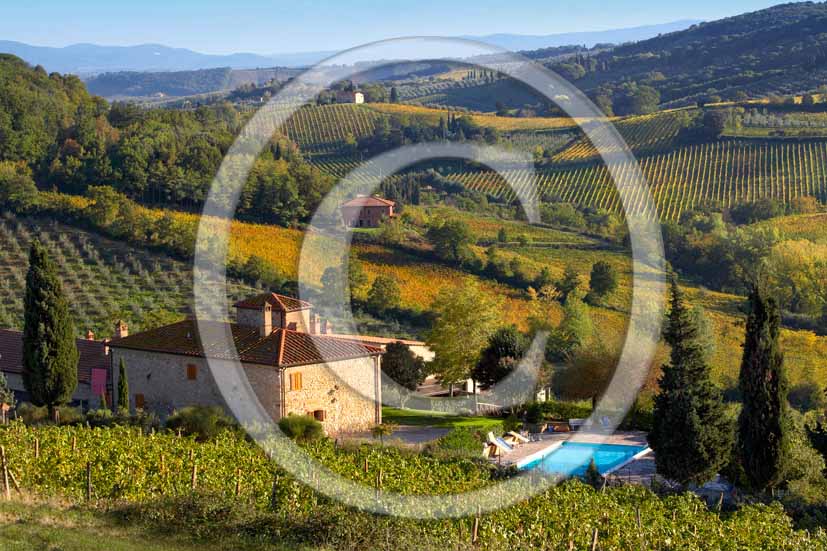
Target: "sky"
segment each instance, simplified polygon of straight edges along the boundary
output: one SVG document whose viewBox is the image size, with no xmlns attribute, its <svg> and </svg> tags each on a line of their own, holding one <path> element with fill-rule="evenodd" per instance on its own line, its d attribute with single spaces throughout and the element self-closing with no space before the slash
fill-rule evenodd
<svg viewBox="0 0 827 551">
<path fill-rule="evenodd" d="M 107 45 L 128 45 L 156 43 L 210 53 L 252 52 L 261 54 L 337 50 L 380 39 L 416 35 L 458 36 L 503 33 L 526 34 L 548 34 L 615 29 L 690 19 L 711 20 L 768 7 L 781 1 L 737 0 L 695 0 L 689 3 L 658 0 L 485 0 L 412 0 L 405 2 L 369 0 L 138 0 L 30 0 L 26 2 L 4 0 L 0 20 L 0 40 L 13 40 L 35 45 L 58 47 L 80 42 Z"/>
</svg>

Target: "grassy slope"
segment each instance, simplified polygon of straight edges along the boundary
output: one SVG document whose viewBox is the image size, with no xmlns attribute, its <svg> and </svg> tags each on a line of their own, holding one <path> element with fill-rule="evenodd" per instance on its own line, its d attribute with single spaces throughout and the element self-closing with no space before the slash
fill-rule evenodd
<svg viewBox="0 0 827 551">
<path fill-rule="evenodd" d="M 163 534 L 145 527 L 128 524 L 102 512 L 90 510 L 55 502 L 20 502 L 0 503 L 0 549 L 8 551 L 217 551 L 226 549 L 243 550 L 259 549 L 276 551 L 284 548 L 258 542 L 254 544 L 229 536 L 224 540 L 214 542 L 192 541 L 184 534 Z"/>
</svg>

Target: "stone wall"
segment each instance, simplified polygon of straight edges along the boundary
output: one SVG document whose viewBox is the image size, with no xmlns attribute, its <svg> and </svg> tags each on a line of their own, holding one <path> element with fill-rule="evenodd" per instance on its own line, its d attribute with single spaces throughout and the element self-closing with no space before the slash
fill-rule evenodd
<svg viewBox="0 0 827 551">
<path fill-rule="evenodd" d="M 249 364 L 243 364 L 243 377 L 238 378 L 233 362 L 215 360 L 216 375 L 211 372 L 205 359 L 179 355 L 112 348 L 114 366 L 124 359 L 129 385 L 131 407 L 135 408 L 135 395 L 143 394 L 145 408 L 164 418 L 177 409 L 192 405 L 219 406 L 232 413 L 218 385 L 229 395 L 238 398 L 236 403 L 250 413 L 254 404 L 249 404 L 247 389 L 251 388 L 266 413 L 275 420 L 286 414 L 312 414 L 319 409 L 325 412 L 324 430 L 331 435 L 368 430 L 381 420 L 381 390 L 379 384 L 379 358 L 361 358 L 336 362 L 288 368 L 283 371 L 272 367 Z M 290 390 L 287 382 L 291 373 L 302 373 L 302 390 Z M 188 380 L 187 365 L 195 365 L 196 380 Z M 118 369 L 113 372 L 115 393 L 118 386 Z"/>
<path fill-rule="evenodd" d="M 312 414 L 318 410 L 324 411 L 325 419 L 323 423 L 326 433 L 332 435 L 368 430 L 381 421 L 381 387 L 379 383 L 379 358 L 359 358 L 351 360 L 332 362 L 327 366 L 320 364 L 287 368 L 284 374 L 285 388 L 284 392 L 285 414 Z M 289 375 L 301 372 L 302 378 L 302 390 L 293 390 L 289 389 Z"/>
<path fill-rule="evenodd" d="M 219 406 L 231 413 L 223 394 L 219 389 L 219 383 L 226 394 L 232 394 L 245 401 L 248 395 L 245 391 L 247 381 L 264 409 L 272 418 L 278 419 L 281 411 L 280 392 L 280 372 L 276 368 L 249 364 L 242 365 L 246 379 L 235 380 L 235 362 L 214 360 L 220 380 L 216 380 L 205 359 L 171 354 L 113 348 L 112 355 L 116 366 L 122 357 L 125 361 L 130 393 L 130 405 L 135 408 L 135 395 L 143 394 L 145 407 L 164 418 L 177 409 L 192 405 Z M 195 365 L 196 379 L 191 381 L 187 375 L 188 365 Z M 119 374 L 117 368 L 113 373 L 115 393 L 117 391 Z"/>
</svg>

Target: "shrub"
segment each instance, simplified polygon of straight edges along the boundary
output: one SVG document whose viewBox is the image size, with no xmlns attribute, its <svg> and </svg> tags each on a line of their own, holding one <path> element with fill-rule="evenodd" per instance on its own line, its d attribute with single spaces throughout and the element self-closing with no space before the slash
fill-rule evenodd
<svg viewBox="0 0 827 551">
<path fill-rule="evenodd" d="M 299 415 L 291 414 L 286 417 L 281 418 L 278 423 L 280 430 L 287 436 L 299 442 L 309 442 L 319 440 L 325 435 L 321 423 L 312 417 L 307 415 Z"/>
<path fill-rule="evenodd" d="M 791 388 L 788 395 L 788 401 L 792 407 L 803 413 L 813 410 L 824 410 L 827 405 L 827 398 L 825 395 L 824 389 L 814 382 L 806 382 L 798 384 Z"/>
<path fill-rule="evenodd" d="M 479 428 L 469 427 L 457 427 L 452 429 L 444 436 L 435 441 L 429 449 L 432 455 L 440 456 L 461 457 L 479 457 L 481 453 L 483 440 L 483 436 Z"/>
<path fill-rule="evenodd" d="M 603 485 L 604 481 L 603 477 L 600 473 L 593 458 L 592 458 L 586 471 L 583 478 L 585 483 L 591 486 L 596 489 L 600 489 Z"/>
<path fill-rule="evenodd" d="M 49 416 L 48 410 L 47 406 L 39 407 L 27 402 L 18 406 L 16 411 L 19 418 L 21 418 L 25 424 L 29 425 L 48 424 L 54 424 Z M 60 425 L 71 425 L 76 424 L 84 420 L 84 417 L 78 409 L 67 406 L 61 406 L 55 408 L 59 414 Z"/>
<path fill-rule="evenodd" d="M 126 426 L 141 427 L 144 432 L 148 432 L 152 429 L 156 429 L 160 428 L 160 420 L 154 413 L 140 410 L 132 414 L 125 410 L 119 410 L 116 414 L 106 407 L 86 412 L 86 423 L 91 427 L 103 427 Z"/>
<path fill-rule="evenodd" d="M 543 413 L 543 418 L 547 420 L 558 419 L 585 418 L 590 416 L 592 412 L 592 408 L 587 402 L 555 401 L 546 401 L 544 402 L 538 402 L 540 408 Z"/>
<path fill-rule="evenodd" d="M 647 432 L 651 431 L 654 423 L 653 404 L 651 397 L 639 397 L 633 404 L 620 426 L 620 430 L 635 430 Z"/>
<path fill-rule="evenodd" d="M 197 441 L 209 441 L 225 430 L 237 427 L 237 423 L 225 414 L 223 410 L 216 406 L 209 407 L 205 406 L 189 406 L 175 412 L 167 419 L 166 428 L 173 430 L 180 430 L 182 434 L 195 436 Z"/>
</svg>

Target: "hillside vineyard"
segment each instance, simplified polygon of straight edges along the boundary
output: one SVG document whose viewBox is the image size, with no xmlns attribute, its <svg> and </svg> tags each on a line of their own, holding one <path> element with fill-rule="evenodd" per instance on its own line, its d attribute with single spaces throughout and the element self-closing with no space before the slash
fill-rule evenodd
<svg viewBox="0 0 827 551">
<path fill-rule="evenodd" d="M 751 143 L 723 141 L 687 146 L 668 153 L 637 159 L 640 169 L 648 185 L 660 218 L 664 220 L 677 220 L 683 212 L 707 203 L 726 207 L 763 198 L 772 198 L 787 202 L 798 197 L 811 196 L 824 200 L 827 195 L 827 142 L 797 142 Z M 537 171 L 536 183 L 541 196 L 558 198 L 566 202 L 618 212 L 622 210 L 620 199 L 609 171 L 605 165 L 592 164 L 586 166 Z M 504 183 L 501 177 L 490 171 L 478 171 L 453 174 L 448 177 L 471 189 L 500 197 L 514 194 Z M 618 170 L 622 176 L 617 186 L 630 185 L 633 166 L 621 165 Z M 532 185 L 528 172 L 516 174 L 516 180 L 527 186 Z M 642 208 L 641 197 L 632 197 L 632 209 Z"/>
</svg>

